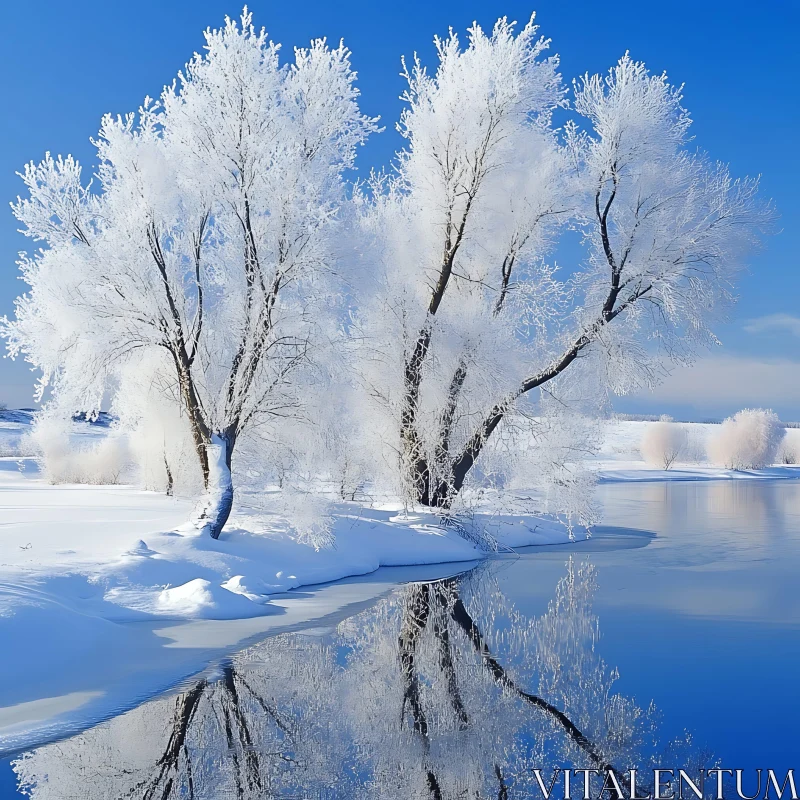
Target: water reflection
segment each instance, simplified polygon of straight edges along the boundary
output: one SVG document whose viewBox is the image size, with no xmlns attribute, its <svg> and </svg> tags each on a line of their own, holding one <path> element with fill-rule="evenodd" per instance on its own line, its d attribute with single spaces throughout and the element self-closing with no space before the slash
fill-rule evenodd
<svg viewBox="0 0 800 800">
<path fill-rule="evenodd" d="M 292 634 L 274 637 L 241 653 L 216 674 L 201 679 L 176 696 L 155 700 L 71 739 L 44 746 L 22 756 L 13 764 L 21 786 L 34 798 L 138 798 L 150 800 L 293 797 L 304 798 L 518 798 L 540 796 L 532 769 L 539 768 L 548 776 L 554 766 L 648 771 L 663 764 L 693 770 L 710 765 L 709 755 L 695 747 L 689 734 L 669 742 L 661 741 L 657 712 L 615 692 L 617 673 L 600 656 L 600 623 L 592 607 L 597 577 L 592 563 L 570 559 L 543 616 L 525 618 L 501 592 L 496 577 L 503 563 L 488 564 L 458 578 L 405 586 L 376 606 L 340 624 L 336 631 L 313 636 Z"/>
<path fill-rule="evenodd" d="M 725 537 L 731 531 L 750 533 L 768 532 L 771 537 L 780 537 L 797 529 L 797 518 L 800 513 L 800 481 L 738 480 L 725 481 L 667 482 L 642 483 L 634 487 L 625 487 L 625 502 L 631 515 L 640 520 L 642 516 L 642 504 L 647 507 L 646 517 L 648 526 L 656 530 L 686 536 L 701 530 Z"/>
</svg>

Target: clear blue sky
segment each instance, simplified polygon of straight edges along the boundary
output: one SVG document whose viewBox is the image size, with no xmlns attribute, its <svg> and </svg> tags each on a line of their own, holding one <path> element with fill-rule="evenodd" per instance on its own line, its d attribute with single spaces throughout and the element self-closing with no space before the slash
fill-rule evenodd
<svg viewBox="0 0 800 800">
<path fill-rule="evenodd" d="M 475 19 L 488 28 L 501 14 L 524 22 L 535 9 L 540 27 L 562 59 L 562 73 L 568 80 L 586 71 L 605 71 L 627 50 L 655 71 L 666 70 L 675 83 L 685 83 L 685 104 L 692 113 L 697 144 L 719 159 L 730 163 L 735 174 L 762 174 L 763 192 L 776 200 L 782 232 L 771 239 L 739 286 L 741 301 L 732 322 L 719 329 L 724 345 L 689 371 L 678 371 L 656 394 L 624 399 L 615 404 L 621 410 L 670 413 L 687 418 L 715 417 L 751 404 L 772 406 L 786 419 L 800 419 L 800 158 L 797 36 L 800 19 L 800 0 L 763 0 L 759 3 L 713 0 L 650 3 L 625 0 L 604 3 L 569 0 L 454 0 L 402 3 L 316 0 L 278 4 L 255 0 L 249 4 L 257 22 L 287 49 L 319 36 L 346 40 L 359 74 L 363 111 L 381 116 L 388 129 L 363 148 L 359 163 L 361 171 L 387 163 L 401 142 L 393 127 L 401 108 L 400 56 L 417 51 L 432 64 L 432 36 L 453 27 L 462 32 Z M 0 314 L 11 314 L 14 297 L 25 287 L 17 278 L 16 253 L 31 244 L 19 234 L 4 201 L 13 199 L 23 186 L 15 174 L 27 160 L 39 160 L 46 151 L 75 154 L 85 165 L 95 163 L 89 137 L 96 133 L 102 113 L 134 111 L 146 94 L 156 95 L 203 42 L 201 30 L 241 11 L 237 3 L 220 0 L 144 0 L 100 4 L 83 0 L 7 0 L 0 28 L 0 67 L 3 107 L 0 124 Z M 0 359 L 0 400 L 11 406 L 30 406 L 33 377 L 25 364 Z"/>
</svg>

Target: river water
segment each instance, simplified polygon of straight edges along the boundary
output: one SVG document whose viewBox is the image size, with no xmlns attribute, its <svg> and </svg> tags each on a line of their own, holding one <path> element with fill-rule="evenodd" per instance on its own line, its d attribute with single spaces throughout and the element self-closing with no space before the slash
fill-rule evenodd
<svg viewBox="0 0 800 800">
<path fill-rule="evenodd" d="M 171 798 L 516 798 L 541 797 L 535 770 L 549 783 L 554 767 L 594 768 L 621 776 L 635 767 L 647 792 L 654 768 L 683 769 L 698 780 L 702 768 L 744 769 L 744 791 L 756 794 L 757 767 L 781 775 L 800 766 L 798 663 L 800 659 L 800 481 L 738 481 L 605 484 L 600 491 L 606 521 L 590 541 L 504 556 L 443 580 L 399 584 L 389 595 L 333 626 L 274 636 L 247 648 L 176 689 L 69 739 L 47 744 L 0 765 L 0 797 L 19 797 L 22 790 L 40 799 Z M 583 797 L 582 778 L 574 777 L 573 797 Z M 553 797 L 564 797 L 560 777 Z M 599 795 L 602 774 L 590 792 Z"/>
</svg>

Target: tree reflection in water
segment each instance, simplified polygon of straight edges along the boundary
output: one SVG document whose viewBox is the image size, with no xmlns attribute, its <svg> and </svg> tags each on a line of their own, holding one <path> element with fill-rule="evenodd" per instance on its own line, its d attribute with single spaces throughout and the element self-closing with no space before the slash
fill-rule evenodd
<svg viewBox="0 0 800 800">
<path fill-rule="evenodd" d="M 644 776 L 656 766 L 683 768 L 691 774 L 710 765 L 710 755 L 695 747 L 689 734 L 667 743 L 660 742 L 656 709 L 643 707 L 613 691 L 617 675 L 598 654 L 599 624 L 592 607 L 596 578 L 593 565 L 569 560 L 545 614 L 532 620 L 521 615 L 500 591 L 493 564 L 449 580 L 405 586 L 376 606 L 340 624 L 336 632 L 323 638 L 292 634 L 275 637 L 241 653 L 215 675 L 170 698 L 155 700 L 71 739 L 37 748 L 14 762 L 21 786 L 38 800 L 129 798 L 149 800 L 255 798 L 515 798 L 542 797 L 532 769 L 539 768 L 548 783 L 554 766 L 614 770 L 624 782 L 624 771 L 636 766 Z M 575 784 L 573 794 L 581 796 L 583 787 Z"/>
</svg>

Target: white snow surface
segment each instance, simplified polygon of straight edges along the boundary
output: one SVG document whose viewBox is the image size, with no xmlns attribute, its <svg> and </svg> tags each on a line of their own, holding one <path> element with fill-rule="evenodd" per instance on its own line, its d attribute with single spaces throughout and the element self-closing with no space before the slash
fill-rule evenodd
<svg viewBox="0 0 800 800">
<path fill-rule="evenodd" d="M 186 522 L 192 511 L 192 502 L 126 486 L 49 485 L 41 480 L 33 460 L 0 459 L 0 586 L 0 614 L 9 614 L 26 593 L 44 592 L 79 612 L 117 621 L 128 621 L 154 617 L 230 619 L 262 615 L 269 596 L 299 587 L 372 572 L 382 566 L 403 566 L 476 560 L 483 553 L 451 529 L 442 528 L 434 514 L 405 514 L 400 508 L 369 508 L 357 503 L 337 503 L 333 509 L 334 547 L 317 550 L 296 540 L 286 519 L 277 514 L 234 514 L 219 540 L 214 540 Z M 475 524 L 489 529 L 506 547 L 563 542 L 568 538 L 566 529 L 552 520 L 498 515 L 475 514 Z"/>
</svg>

